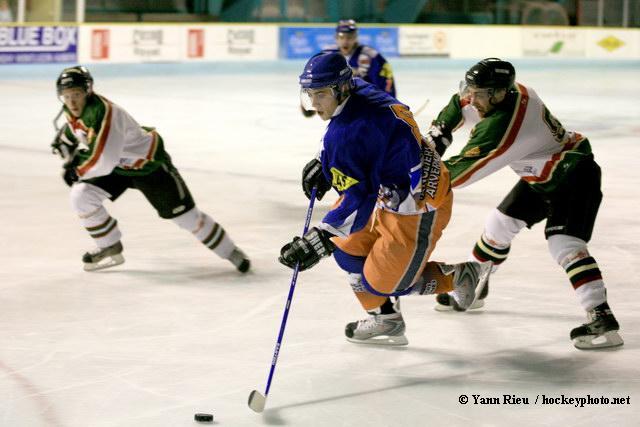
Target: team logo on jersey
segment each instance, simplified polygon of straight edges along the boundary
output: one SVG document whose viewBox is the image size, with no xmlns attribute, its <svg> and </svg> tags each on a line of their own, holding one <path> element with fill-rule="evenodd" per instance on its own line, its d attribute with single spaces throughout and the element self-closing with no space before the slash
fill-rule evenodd
<svg viewBox="0 0 640 427">
<path fill-rule="evenodd" d="M 464 157 L 476 157 L 480 156 L 481 152 L 480 151 L 480 147 L 477 147 L 477 146 L 468 150 L 464 153 Z"/>
<path fill-rule="evenodd" d="M 356 179 L 348 176 L 343 173 L 333 166 L 330 170 L 332 174 L 332 186 L 339 191 L 345 191 L 352 186 L 360 182 Z"/>
</svg>

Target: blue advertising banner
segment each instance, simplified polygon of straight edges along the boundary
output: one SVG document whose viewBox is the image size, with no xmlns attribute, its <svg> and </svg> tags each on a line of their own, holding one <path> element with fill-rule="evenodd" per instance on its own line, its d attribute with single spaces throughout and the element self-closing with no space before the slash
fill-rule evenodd
<svg viewBox="0 0 640 427">
<path fill-rule="evenodd" d="M 324 49 L 332 48 L 336 48 L 335 35 L 335 29 L 327 27 L 280 27 L 280 57 L 290 59 L 305 59 L 318 52 Z M 377 50 L 385 57 L 395 57 L 399 56 L 398 49 L 398 27 L 360 27 L 358 31 L 358 39 L 360 44 L 371 46 Z"/>
<path fill-rule="evenodd" d="M 43 63 L 77 62 L 78 27 L 58 26 L 2 26 L 0 30 L 0 64 Z"/>
</svg>

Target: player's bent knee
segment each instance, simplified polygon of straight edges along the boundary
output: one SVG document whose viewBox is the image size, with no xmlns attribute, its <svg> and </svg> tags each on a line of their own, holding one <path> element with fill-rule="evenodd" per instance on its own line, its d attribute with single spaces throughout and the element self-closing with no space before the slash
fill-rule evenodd
<svg viewBox="0 0 640 427">
<path fill-rule="evenodd" d="M 587 244 L 584 240 L 576 237 L 562 234 L 553 235 L 548 238 L 548 245 L 549 251 L 554 260 L 561 266 L 567 265 L 579 259 L 585 258 L 590 256 L 588 251 Z"/>
<path fill-rule="evenodd" d="M 82 183 L 77 183 L 71 187 L 70 194 L 70 202 L 72 209 L 82 217 L 89 215 L 102 207 L 102 202 L 110 196 L 103 190 L 95 186 L 81 182 Z"/>
<path fill-rule="evenodd" d="M 194 230 L 198 228 L 198 223 L 201 219 L 201 214 L 197 207 L 195 207 L 190 210 L 178 216 L 170 219 L 175 223 L 181 228 L 190 231 Z"/>
<path fill-rule="evenodd" d="M 337 247 L 333 254 L 334 258 L 339 267 L 343 270 L 349 273 L 354 273 L 359 275 L 363 275 L 363 270 L 366 257 L 357 256 L 351 255 L 345 252 L 338 248 Z"/>
<path fill-rule="evenodd" d="M 519 232 L 526 226 L 526 222 L 509 216 L 501 212 L 497 209 L 493 209 L 488 216 L 485 223 L 485 233 L 488 238 L 500 244 L 508 245 Z"/>
</svg>

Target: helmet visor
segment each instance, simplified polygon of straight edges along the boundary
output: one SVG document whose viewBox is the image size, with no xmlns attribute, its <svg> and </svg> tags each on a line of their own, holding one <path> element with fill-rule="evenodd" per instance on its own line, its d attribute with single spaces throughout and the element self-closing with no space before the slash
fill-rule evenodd
<svg viewBox="0 0 640 427">
<path fill-rule="evenodd" d="M 316 105 L 325 105 L 331 98 L 335 99 L 339 96 L 336 88 L 331 86 L 332 87 L 312 88 L 301 88 L 300 95 L 301 106 L 308 111 L 317 111 Z"/>
<path fill-rule="evenodd" d="M 469 85 L 465 80 L 460 81 L 459 88 L 459 95 L 461 99 L 469 100 L 473 98 L 480 100 L 484 100 L 488 101 L 495 93 L 495 89 L 491 88 L 480 88 L 473 85 Z"/>
</svg>

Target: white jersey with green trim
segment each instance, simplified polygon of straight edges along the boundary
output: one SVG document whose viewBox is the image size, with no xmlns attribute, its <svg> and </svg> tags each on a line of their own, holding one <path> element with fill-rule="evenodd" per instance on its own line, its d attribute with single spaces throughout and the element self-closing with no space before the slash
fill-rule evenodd
<svg viewBox="0 0 640 427">
<path fill-rule="evenodd" d="M 165 157 L 160 136 L 151 128 L 143 128 L 121 107 L 98 95 L 94 94 L 89 97 L 81 116 L 76 118 L 66 111 L 69 125 L 66 136 L 75 139 L 81 149 L 77 152 L 80 159 L 77 169 L 78 175 L 84 180 L 110 174 L 115 169 L 117 173 L 128 175 L 145 175 L 156 169 Z"/>
<path fill-rule="evenodd" d="M 508 165 L 517 174 L 536 189 L 543 192 L 553 191 L 563 179 L 566 173 L 580 159 L 592 154 L 588 139 L 577 133 L 566 131 L 561 124 L 548 110 L 532 88 L 517 84 L 509 93 L 506 99 L 484 117 L 480 116 L 477 110 L 466 101 L 454 96 L 451 102 L 440 114 L 437 120 L 443 120 L 452 128 L 457 128 L 465 121 L 473 126 L 469 140 L 459 155 L 447 159 L 445 163 L 450 170 L 454 187 L 463 187 L 479 180 Z M 458 102 L 458 106 L 451 105 Z"/>
</svg>

